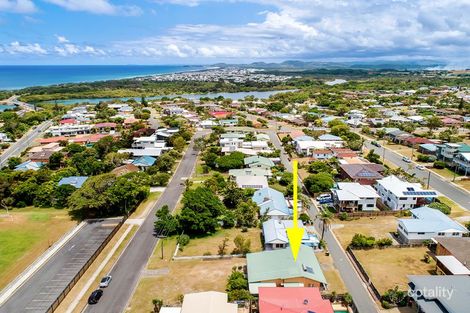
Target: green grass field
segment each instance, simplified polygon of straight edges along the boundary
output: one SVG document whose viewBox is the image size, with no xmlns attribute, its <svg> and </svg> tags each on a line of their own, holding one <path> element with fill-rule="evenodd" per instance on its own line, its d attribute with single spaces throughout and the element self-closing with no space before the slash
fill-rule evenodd
<svg viewBox="0 0 470 313">
<path fill-rule="evenodd" d="M 6 285 L 27 267 L 51 245 L 55 242 L 74 226 L 75 222 L 71 221 L 66 210 L 47 209 L 33 208 L 29 207 L 10 211 L 10 216 L 7 216 L 5 211 L 0 211 L 0 289 Z"/>
</svg>

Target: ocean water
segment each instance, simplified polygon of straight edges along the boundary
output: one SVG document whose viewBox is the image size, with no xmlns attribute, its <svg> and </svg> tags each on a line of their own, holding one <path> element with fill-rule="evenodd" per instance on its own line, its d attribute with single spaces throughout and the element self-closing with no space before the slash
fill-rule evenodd
<svg viewBox="0 0 470 313">
<path fill-rule="evenodd" d="M 53 66 L 47 65 L 29 66 L 25 65 L 17 66 L 0 65 L 0 90 L 9 90 L 35 86 L 45 86 L 64 83 L 88 82 L 106 80 L 118 79 L 169 73 L 183 72 L 203 69 L 205 67 L 199 66 L 171 65 L 151 65 L 147 66 L 143 65 L 61 65 Z"/>
<path fill-rule="evenodd" d="M 225 98 L 229 98 L 233 100 L 238 100 L 243 99 L 247 96 L 252 96 L 259 99 L 266 99 L 275 94 L 283 92 L 290 91 L 291 90 L 277 90 L 273 91 L 259 91 L 237 92 L 230 93 L 230 92 L 213 93 L 197 94 L 163 95 L 147 97 L 145 98 L 148 100 L 160 99 L 164 97 L 172 98 L 176 97 L 180 97 L 185 98 L 191 100 L 197 100 L 204 97 L 212 98 L 216 98 L 221 96 Z M 50 101 L 46 101 L 37 104 L 51 104 L 55 103 L 63 105 L 73 105 L 77 104 L 84 103 L 96 104 L 102 101 L 126 101 L 130 99 L 135 99 L 136 101 L 140 101 L 142 97 L 125 97 L 121 98 L 93 98 L 73 99 Z"/>
</svg>

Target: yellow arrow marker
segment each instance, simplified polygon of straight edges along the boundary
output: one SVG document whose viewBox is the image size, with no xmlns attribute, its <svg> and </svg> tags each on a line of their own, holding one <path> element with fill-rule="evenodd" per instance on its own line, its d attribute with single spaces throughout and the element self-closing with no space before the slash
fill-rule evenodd
<svg viewBox="0 0 470 313">
<path fill-rule="evenodd" d="M 293 227 L 287 229 L 287 233 L 292 254 L 295 262 L 296 262 L 299 251 L 304 231 L 304 229 L 298 227 L 298 172 L 297 167 L 298 169 L 298 163 L 296 159 L 293 162 Z"/>
</svg>

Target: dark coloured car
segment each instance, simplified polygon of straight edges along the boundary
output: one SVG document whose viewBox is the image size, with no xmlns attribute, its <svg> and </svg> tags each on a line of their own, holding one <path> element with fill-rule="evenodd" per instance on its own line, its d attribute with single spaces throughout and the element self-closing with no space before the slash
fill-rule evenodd
<svg viewBox="0 0 470 313">
<path fill-rule="evenodd" d="M 103 290 L 98 289 L 94 291 L 93 291 L 88 299 L 88 304 L 94 304 L 98 303 L 99 300 L 103 294 Z"/>
</svg>

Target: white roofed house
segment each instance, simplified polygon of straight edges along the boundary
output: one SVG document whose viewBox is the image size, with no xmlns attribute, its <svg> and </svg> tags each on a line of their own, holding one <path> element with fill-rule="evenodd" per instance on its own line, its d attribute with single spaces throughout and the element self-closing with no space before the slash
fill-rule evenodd
<svg viewBox="0 0 470 313">
<path fill-rule="evenodd" d="M 422 206 L 431 202 L 438 196 L 437 192 L 433 190 L 426 190 L 422 188 L 421 184 L 417 183 L 411 183 L 404 181 L 393 175 L 377 180 L 375 186 L 374 186 L 380 196 L 382 203 L 384 204 L 393 210 L 406 210 Z"/>
<path fill-rule="evenodd" d="M 82 134 L 88 134 L 92 131 L 93 125 L 87 124 L 64 124 L 66 125 L 55 126 L 51 126 L 48 131 L 52 136 L 72 136 Z"/>
<path fill-rule="evenodd" d="M 271 219 L 264 222 L 263 227 L 264 244 L 266 250 L 281 249 L 285 248 L 289 246 L 289 242 L 286 229 L 293 227 L 293 220 L 281 220 Z M 303 235 L 301 243 L 304 245 L 315 248 L 319 248 L 319 241 L 317 237 L 313 234 L 309 234 L 300 220 L 298 220 L 298 227 L 304 229 Z"/>
<path fill-rule="evenodd" d="M 294 140 L 295 148 L 298 154 L 307 156 L 311 156 L 314 150 L 322 150 L 332 148 L 339 148 L 343 147 L 344 143 L 343 141 L 331 140 L 318 140 L 302 141 L 298 141 Z"/>
<path fill-rule="evenodd" d="M 267 188 L 268 186 L 268 182 L 266 176 L 236 176 L 235 179 L 236 183 L 239 188 L 248 189 L 248 188 L 257 190 L 260 189 Z"/>
<path fill-rule="evenodd" d="M 376 210 L 376 203 L 378 198 L 381 198 L 376 191 L 371 186 L 367 185 L 362 185 L 358 183 L 354 182 L 337 182 L 337 188 L 331 190 L 332 194 L 333 201 L 336 208 L 341 211 L 353 212 L 356 211 L 369 211 Z"/>
<path fill-rule="evenodd" d="M 0 132 L 0 143 L 6 142 L 10 142 L 11 141 L 7 135 L 7 134 Z"/>
<path fill-rule="evenodd" d="M 413 218 L 405 219 L 398 219 L 398 226 L 397 230 L 401 241 L 407 244 L 421 243 L 426 240 L 431 240 L 432 238 L 445 237 L 461 237 L 469 232 L 466 228 L 443 213 L 439 210 L 427 207 L 420 207 L 410 210 Z"/>
</svg>

